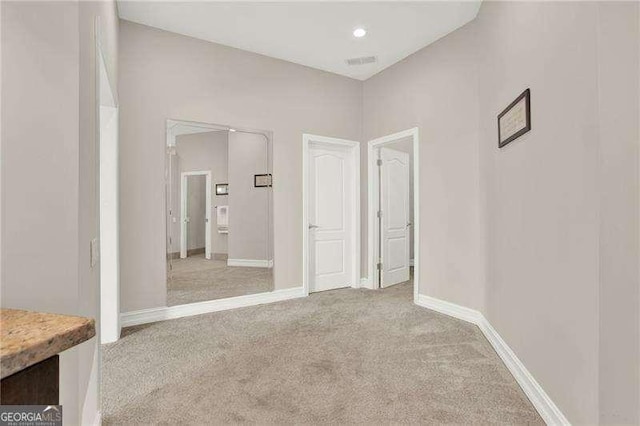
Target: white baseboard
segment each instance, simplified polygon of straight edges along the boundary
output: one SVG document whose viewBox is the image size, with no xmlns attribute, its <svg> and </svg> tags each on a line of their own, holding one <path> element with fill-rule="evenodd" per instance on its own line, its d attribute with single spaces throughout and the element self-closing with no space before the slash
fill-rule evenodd
<svg viewBox="0 0 640 426">
<path fill-rule="evenodd" d="M 249 259 L 227 259 L 227 266 L 253 267 L 272 268 L 273 266 L 273 260 Z"/>
<path fill-rule="evenodd" d="M 428 296 L 419 295 L 416 304 L 422 307 L 472 323 L 478 326 L 518 383 L 547 425 L 570 425 L 568 420 L 547 394 L 506 343 L 483 315 L 478 311 Z"/>
<path fill-rule="evenodd" d="M 94 425 L 92 426 L 101 426 L 102 424 L 102 418 L 101 411 L 97 411 L 96 415 L 92 424 Z"/>
<path fill-rule="evenodd" d="M 216 300 L 166 307 L 153 308 L 123 313 L 121 315 L 121 326 L 125 327 L 190 316 L 226 310 L 257 305 L 287 300 L 306 296 L 303 286 L 294 288 L 284 289 L 268 292 Z"/>
<path fill-rule="evenodd" d="M 416 303 L 418 305 L 438 312 L 447 315 L 478 325 L 484 318 L 482 314 L 478 311 L 442 300 L 420 294 L 419 293 Z"/>
</svg>

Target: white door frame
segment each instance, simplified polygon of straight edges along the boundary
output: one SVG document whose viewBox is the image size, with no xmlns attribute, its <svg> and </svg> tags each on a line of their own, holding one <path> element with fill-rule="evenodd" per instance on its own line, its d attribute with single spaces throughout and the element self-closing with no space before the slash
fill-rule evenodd
<svg viewBox="0 0 640 426">
<path fill-rule="evenodd" d="M 354 175 L 352 191 L 354 195 L 355 201 L 352 205 L 352 210 L 351 215 L 352 221 L 351 238 L 353 239 L 351 258 L 354 263 L 352 270 L 352 287 L 357 289 L 360 285 L 361 253 L 360 228 L 360 147 L 359 142 L 310 134 L 303 134 L 302 166 L 303 198 L 303 216 L 302 225 L 303 245 L 302 249 L 303 253 L 303 286 L 305 296 L 309 295 L 309 234 L 309 217 L 308 208 L 309 194 L 308 163 L 309 147 L 311 143 L 315 143 L 328 146 L 345 148 L 350 154 Z"/>
<path fill-rule="evenodd" d="M 119 113 L 118 94 L 111 82 L 106 65 L 108 57 L 101 43 L 101 29 L 99 16 L 95 22 L 95 54 L 96 130 L 97 150 L 98 178 L 99 264 L 100 305 L 98 323 L 100 343 L 110 343 L 119 340 L 121 331 L 120 315 L 119 218 L 119 186 L 118 127 Z"/>
<path fill-rule="evenodd" d="M 368 223 L 368 237 L 367 241 L 368 249 L 368 287 L 374 289 L 379 287 L 378 272 L 376 266 L 377 262 L 375 257 L 376 253 L 375 244 L 376 240 L 376 236 L 375 232 L 377 191 L 375 185 L 377 181 L 374 174 L 377 169 L 376 161 L 377 159 L 374 154 L 375 149 L 392 143 L 404 138 L 411 137 L 413 141 L 413 188 L 414 210 L 413 231 L 414 239 L 414 301 L 418 300 L 419 289 L 420 265 L 420 224 L 419 173 L 420 169 L 419 162 L 419 129 L 415 127 L 410 129 L 375 139 L 369 141 L 367 145 L 368 179 L 368 207 L 367 211 Z"/>
<path fill-rule="evenodd" d="M 206 221 L 205 226 L 205 259 L 211 259 L 211 184 L 212 180 L 211 171 L 190 171 L 190 172 L 181 172 L 181 216 L 181 223 L 180 227 L 181 231 L 180 240 L 180 258 L 187 258 L 187 224 L 186 220 L 188 200 L 187 193 L 187 178 L 190 176 L 199 176 L 204 175 L 206 178 L 206 187 L 205 191 L 206 195 L 206 208 L 205 217 Z"/>
</svg>

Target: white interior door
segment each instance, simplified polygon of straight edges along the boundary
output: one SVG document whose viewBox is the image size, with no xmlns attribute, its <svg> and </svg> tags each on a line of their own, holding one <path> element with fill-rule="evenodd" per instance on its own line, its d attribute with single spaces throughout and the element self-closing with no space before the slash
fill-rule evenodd
<svg viewBox="0 0 640 426">
<path fill-rule="evenodd" d="M 382 263 L 381 286 L 386 287 L 410 280 L 410 201 L 409 197 L 410 185 L 410 161 L 409 154 L 396 150 L 384 147 L 379 149 L 380 167 L 380 177 L 381 231 L 380 246 L 381 254 L 380 258 Z"/>
<path fill-rule="evenodd" d="M 315 292 L 350 286 L 353 275 L 354 261 L 352 253 L 353 243 L 352 232 L 354 225 L 351 213 L 355 201 L 352 186 L 355 178 L 350 149 L 346 147 L 311 144 L 309 148 L 308 170 L 309 194 L 308 202 L 309 262 L 309 291 Z"/>
</svg>

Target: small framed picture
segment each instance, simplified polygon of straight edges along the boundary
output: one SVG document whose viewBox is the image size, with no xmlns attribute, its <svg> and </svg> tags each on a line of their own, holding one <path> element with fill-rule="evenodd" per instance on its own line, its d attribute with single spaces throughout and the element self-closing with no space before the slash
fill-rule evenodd
<svg viewBox="0 0 640 426">
<path fill-rule="evenodd" d="M 224 183 L 222 184 L 216 184 L 215 192 L 217 196 L 226 195 L 228 195 L 228 183 Z"/>
<path fill-rule="evenodd" d="M 259 175 L 254 175 L 254 187 L 271 187 L 272 185 L 272 175 L 270 174 L 257 174 Z"/>
<path fill-rule="evenodd" d="M 518 96 L 507 108 L 498 115 L 498 125 L 499 147 L 500 149 L 512 141 L 531 130 L 530 89 L 526 89 L 523 93 Z"/>
</svg>

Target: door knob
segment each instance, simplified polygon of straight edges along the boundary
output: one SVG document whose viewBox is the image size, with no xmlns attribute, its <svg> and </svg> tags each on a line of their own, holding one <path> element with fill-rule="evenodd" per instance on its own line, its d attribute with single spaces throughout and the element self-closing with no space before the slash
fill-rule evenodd
<svg viewBox="0 0 640 426">
<path fill-rule="evenodd" d="M 311 224 L 309 224 L 308 228 L 310 229 L 319 228 L 320 226 L 315 225 Z"/>
<path fill-rule="evenodd" d="M 407 222 L 406 227 L 408 227 L 412 226 L 412 223 L 411 222 Z"/>
</svg>

